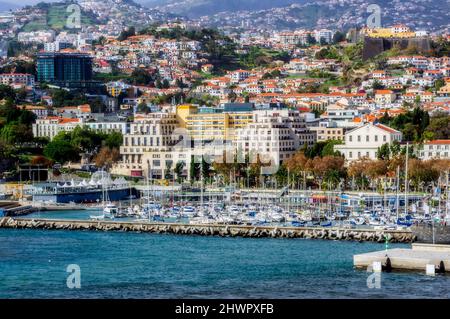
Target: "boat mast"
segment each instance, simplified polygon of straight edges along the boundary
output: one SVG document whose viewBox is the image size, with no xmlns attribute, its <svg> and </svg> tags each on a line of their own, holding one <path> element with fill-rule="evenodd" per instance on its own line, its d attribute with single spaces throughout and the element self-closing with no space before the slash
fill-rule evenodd
<svg viewBox="0 0 450 319">
<path fill-rule="evenodd" d="M 396 218 L 398 221 L 399 215 L 399 196 L 400 178 L 400 166 L 397 166 L 397 171 L 396 194 Z"/>
<path fill-rule="evenodd" d="M 290 212 L 290 201 L 289 186 L 290 174 L 290 170 L 288 166 L 287 171 L 288 175 L 287 178 L 288 176 L 287 190 L 286 188 L 288 200 L 288 212 Z"/>
<path fill-rule="evenodd" d="M 409 213 L 408 212 L 408 169 L 409 151 L 409 142 L 407 142 L 406 151 L 405 171 L 405 214 Z"/>
<path fill-rule="evenodd" d="M 445 212 L 446 210 L 446 218 L 448 217 L 448 213 L 450 202 L 450 198 L 449 182 L 448 184 L 449 180 L 450 174 L 449 176 L 449 172 L 447 169 L 446 176 L 446 190 L 447 194 L 446 207 Z"/>
<path fill-rule="evenodd" d="M 203 195 L 204 197 L 203 191 L 204 183 L 203 168 L 204 170 L 203 165 L 203 158 L 202 156 L 201 163 L 201 169 L 200 173 L 201 183 L 201 206 L 200 208 L 202 212 L 203 210 L 203 201 L 204 203 Z"/>
<path fill-rule="evenodd" d="M 147 204 L 148 216 L 150 220 L 150 185 L 149 180 L 151 172 L 150 171 L 150 160 L 147 160 L 148 167 L 147 178 Z"/>
</svg>

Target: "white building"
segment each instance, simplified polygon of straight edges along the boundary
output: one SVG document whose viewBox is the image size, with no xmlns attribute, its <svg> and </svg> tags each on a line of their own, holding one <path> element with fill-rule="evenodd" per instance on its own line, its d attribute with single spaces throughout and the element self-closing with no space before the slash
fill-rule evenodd
<svg viewBox="0 0 450 319">
<path fill-rule="evenodd" d="M 10 86 L 15 87 L 21 86 L 22 87 L 29 87 L 33 88 L 35 83 L 33 74 L 17 73 L 3 73 L 5 74 L 0 74 L 0 82 L 1 84 Z"/>
<path fill-rule="evenodd" d="M 55 31 L 51 30 L 47 30 L 45 31 L 23 32 L 19 32 L 17 37 L 19 42 L 28 43 L 33 43 L 31 42 L 39 43 L 43 43 L 52 42 L 55 38 Z"/>
<path fill-rule="evenodd" d="M 236 131 L 235 149 L 245 155 L 255 156 L 259 155 L 266 159 L 270 159 L 276 165 L 290 158 L 298 150 L 304 145 L 311 145 L 315 143 L 316 139 L 316 135 L 306 127 L 306 120 L 300 115 L 299 111 L 285 109 L 283 110 L 259 110 L 253 112 L 253 119 L 251 123 Z"/>
<path fill-rule="evenodd" d="M 395 141 L 400 142 L 402 139 L 402 133 L 387 126 L 380 124 L 367 123 L 346 133 L 344 139 L 346 144 L 340 145 L 335 145 L 333 150 L 341 152 L 347 161 L 354 161 L 364 157 L 371 159 L 376 159 L 378 148 L 387 143 L 391 143 Z"/>
<path fill-rule="evenodd" d="M 250 72 L 246 70 L 240 70 L 242 69 L 231 72 L 230 72 L 228 76 L 231 78 L 232 82 L 237 83 L 244 80 L 250 76 Z"/>
<path fill-rule="evenodd" d="M 450 159 L 450 140 L 434 140 L 424 143 L 423 145 L 419 150 L 418 154 L 419 158 L 423 160 L 436 159 Z"/>
<path fill-rule="evenodd" d="M 113 172 L 117 174 L 138 177 L 147 176 L 149 168 L 146 161 L 152 159 L 150 162 L 151 167 L 165 167 L 166 163 L 161 163 L 161 155 L 157 155 L 161 152 L 167 151 L 174 143 L 172 134 L 178 125 L 177 117 L 175 113 L 161 112 L 156 113 L 151 113 L 147 115 L 137 115 L 131 124 L 129 133 L 124 135 L 123 144 L 120 148 L 120 153 L 122 158 L 120 162 L 113 167 Z M 153 154 L 156 153 L 155 162 L 153 164 Z"/>
<path fill-rule="evenodd" d="M 325 29 L 320 29 L 322 30 L 315 30 L 314 33 L 314 37 L 318 44 L 319 43 L 320 43 L 322 39 L 327 43 L 331 43 L 334 35 L 333 31 Z"/>
<path fill-rule="evenodd" d="M 69 48 L 72 46 L 72 43 L 67 42 L 56 41 L 52 42 L 44 43 L 44 51 L 49 52 L 57 52 L 64 49 Z"/>
<path fill-rule="evenodd" d="M 51 140 L 60 132 L 69 132 L 73 130 L 78 126 L 82 127 L 86 126 L 96 131 L 100 131 L 105 133 L 118 132 L 122 133 L 124 135 L 128 133 L 129 129 L 129 123 L 125 122 L 88 122 L 83 119 L 79 118 L 66 118 L 55 116 L 50 117 L 38 119 L 32 126 L 32 132 L 35 137 L 45 137 Z"/>
</svg>

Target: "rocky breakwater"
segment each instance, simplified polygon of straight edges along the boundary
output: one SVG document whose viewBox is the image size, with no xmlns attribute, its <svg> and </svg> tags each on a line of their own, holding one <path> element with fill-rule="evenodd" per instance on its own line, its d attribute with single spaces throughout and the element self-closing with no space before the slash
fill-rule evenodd
<svg viewBox="0 0 450 319">
<path fill-rule="evenodd" d="M 120 231 L 139 232 L 160 233 L 186 235 L 197 235 L 231 237 L 266 238 L 293 238 L 358 241 L 384 242 L 387 240 L 393 243 L 408 243 L 413 242 L 415 238 L 409 230 L 386 230 L 356 229 L 308 227 L 284 227 L 268 226 L 260 227 L 236 225 L 228 225 L 208 224 L 204 225 L 167 223 L 133 222 L 97 221 L 63 220 L 12 218 L 10 217 L 0 218 L 0 228 L 29 229 L 80 230 L 105 231 Z"/>
</svg>

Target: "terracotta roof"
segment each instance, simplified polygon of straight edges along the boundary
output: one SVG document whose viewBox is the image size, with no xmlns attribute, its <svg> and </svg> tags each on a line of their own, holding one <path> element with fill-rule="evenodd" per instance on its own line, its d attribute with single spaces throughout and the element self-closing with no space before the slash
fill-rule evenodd
<svg viewBox="0 0 450 319">
<path fill-rule="evenodd" d="M 393 94 L 393 91 L 389 90 L 378 90 L 377 89 L 376 94 Z"/>
<path fill-rule="evenodd" d="M 400 132 L 396 130 L 382 124 L 378 124 L 380 123 L 376 124 L 375 125 L 375 126 L 390 133 L 398 133 Z"/>
<path fill-rule="evenodd" d="M 427 142 L 426 143 L 426 144 L 443 145 L 450 145 L 450 139 L 446 139 L 448 140 L 435 140 Z"/>
</svg>

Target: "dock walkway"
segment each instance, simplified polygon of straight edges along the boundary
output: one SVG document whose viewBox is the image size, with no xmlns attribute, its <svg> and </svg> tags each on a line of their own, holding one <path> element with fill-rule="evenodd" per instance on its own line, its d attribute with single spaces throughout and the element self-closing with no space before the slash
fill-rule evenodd
<svg viewBox="0 0 450 319">
<path fill-rule="evenodd" d="M 436 266 L 436 267 L 440 265 L 441 261 L 443 262 L 447 272 L 450 272 L 450 245 L 438 245 L 415 243 L 412 245 L 412 249 L 391 249 L 356 255 L 353 256 L 354 266 L 358 268 L 366 268 L 370 266 L 375 262 L 380 262 L 384 265 L 388 257 L 390 259 L 392 270 L 402 270 L 425 271 L 428 263 Z"/>
</svg>

